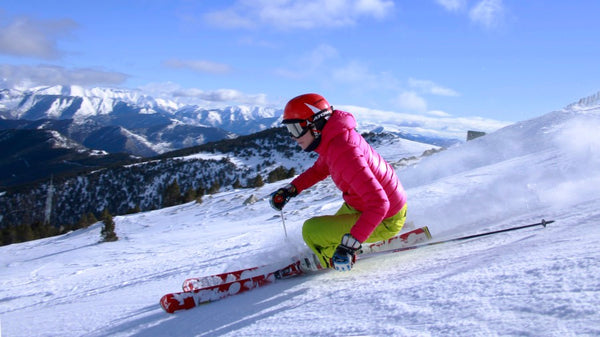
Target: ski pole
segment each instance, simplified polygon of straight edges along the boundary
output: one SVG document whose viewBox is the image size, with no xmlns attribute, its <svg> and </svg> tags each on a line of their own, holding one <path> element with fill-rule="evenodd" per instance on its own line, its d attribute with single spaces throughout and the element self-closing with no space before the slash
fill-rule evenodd
<svg viewBox="0 0 600 337">
<path fill-rule="evenodd" d="M 285 223 L 284 214 L 283 209 L 281 209 L 281 215 L 282 223 L 285 235 L 286 240 L 288 238 L 287 231 Z"/>
<path fill-rule="evenodd" d="M 511 231 L 538 226 L 542 226 L 545 228 L 547 224 L 555 222 L 554 220 L 547 221 L 542 218 L 541 222 L 520 226 L 503 229 L 471 235 L 439 241 L 427 243 L 416 245 L 409 247 L 400 248 L 393 251 L 401 251 L 439 244 L 452 242 L 466 240 L 474 238 L 486 236 L 499 233 Z"/>
</svg>

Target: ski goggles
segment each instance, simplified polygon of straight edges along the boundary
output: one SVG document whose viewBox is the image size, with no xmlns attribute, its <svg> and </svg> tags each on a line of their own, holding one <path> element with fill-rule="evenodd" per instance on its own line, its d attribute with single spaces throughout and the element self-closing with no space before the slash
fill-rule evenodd
<svg viewBox="0 0 600 337">
<path fill-rule="evenodd" d="M 298 120 L 300 121 L 284 123 L 290 133 L 294 138 L 299 138 L 306 134 L 310 129 L 310 127 L 308 123 L 308 121 L 304 120 Z"/>
</svg>

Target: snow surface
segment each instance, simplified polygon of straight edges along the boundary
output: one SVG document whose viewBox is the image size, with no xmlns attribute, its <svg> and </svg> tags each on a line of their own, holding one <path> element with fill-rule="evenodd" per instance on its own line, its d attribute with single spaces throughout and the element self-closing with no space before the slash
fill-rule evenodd
<svg viewBox="0 0 600 337">
<path fill-rule="evenodd" d="M 600 336 L 600 192 L 600 107 L 564 109 L 504 128 L 496 132 L 426 158 L 412 166 L 397 169 L 409 195 L 409 220 L 413 226 L 428 225 L 436 240 L 538 222 L 543 218 L 557 221 L 546 228 L 538 227 L 359 260 L 350 273 L 332 271 L 287 280 L 174 315 L 165 314 L 157 303 L 163 294 L 180 290 L 181 283 L 186 277 L 206 275 L 258 264 L 284 262 L 288 257 L 306 250 L 300 235 L 303 218 L 333 212 L 342 203 L 339 193 L 328 179 L 290 202 L 284 211 L 289 239 L 285 239 L 279 214 L 268 207 L 267 195 L 286 181 L 253 190 L 238 190 L 205 197 L 202 204 L 191 203 L 151 212 L 115 217 L 119 242 L 98 244 L 101 223 L 58 237 L 0 247 L 0 317 L 3 336 L 354 336 Z M 243 203 L 253 193 L 260 201 L 247 206 Z"/>
</svg>

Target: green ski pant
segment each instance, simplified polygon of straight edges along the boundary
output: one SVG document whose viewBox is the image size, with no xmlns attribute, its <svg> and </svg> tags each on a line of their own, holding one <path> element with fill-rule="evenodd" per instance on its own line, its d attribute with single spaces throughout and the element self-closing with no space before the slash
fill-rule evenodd
<svg viewBox="0 0 600 337">
<path fill-rule="evenodd" d="M 358 219 L 361 213 L 347 204 L 345 202 L 340 209 L 333 215 L 313 217 L 304 222 L 302 232 L 304 241 L 318 257 L 322 266 L 330 268 L 330 260 L 340 242 L 343 235 L 349 232 Z M 407 206 L 405 205 L 398 213 L 383 220 L 375 229 L 365 242 L 370 243 L 388 239 L 396 235 L 402 228 L 406 219 L 406 212 Z"/>
</svg>

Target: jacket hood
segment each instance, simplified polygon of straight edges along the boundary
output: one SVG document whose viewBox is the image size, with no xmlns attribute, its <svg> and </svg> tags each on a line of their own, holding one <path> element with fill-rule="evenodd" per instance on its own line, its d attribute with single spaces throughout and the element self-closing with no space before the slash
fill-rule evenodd
<svg viewBox="0 0 600 337">
<path fill-rule="evenodd" d="M 319 152 L 329 143 L 331 139 L 342 133 L 352 130 L 356 127 L 356 123 L 355 119 L 353 115 L 347 112 L 339 110 L 334 110 L 330 118 L 329 118 L 322 131 L 321 138 L 321 142 L 315 151 Z"/>
</svg>

